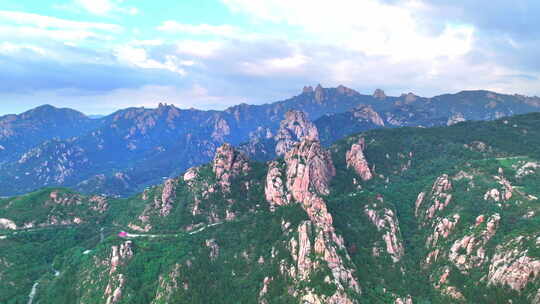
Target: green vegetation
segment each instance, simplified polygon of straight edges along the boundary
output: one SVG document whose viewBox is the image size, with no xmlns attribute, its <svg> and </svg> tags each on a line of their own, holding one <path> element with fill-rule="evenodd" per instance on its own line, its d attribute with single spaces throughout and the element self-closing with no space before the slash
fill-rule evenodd
<svg viewBox="0 0 540 304">
<path fill-rule="evenodd" d="M 330 270 L 324 263 L 305 280 L 297 281 L 283 273 L 296 263 L 290 251 L 290 240 L 298 237 L 298 226 L 309 218 L 299 204 L 280 207 L 271 212 L 264 196 L 267 166 L 252 162 L 250 174 L 234 177 L 230 192 L 222 192 L 209 165 L 199 167 L 197 177 L 188 183 L 179 178 L 175 180 L 170 213 L 165 216 L 160 213 L 164 185 L 148 188 L 144 193 L 125 199 L 107 199 L 107 212 L 97 211 L 91 199 L 63 189 L 46 189 L 23 196 L 0 200 L 1 217 L 12 220 L 20 227 L 33 221 L 35 227 L 25 230 L 0 232 L 7 237 L 0 240 L 0 303 L 26 303 L 33 284 L 39 282 L 36 298 L 41 303 L 105 303 L 107 285 L 112 281 L 115 289 L 123 277 L 121 303 L 258 303 L 265 279 L 271 282 L 263 296 L 270 303 L 298 303 L 298 296 L 289 291 L 315 290 L 319 294 L 329 296 L 335 292 L 337 286 L 327 279 Z M 487 285 L 485 277 L 489 271 L 489 261 L 464 271 L 447 256 L 452 245 L 466 236 L 483 237 L 487 228 L 487 222 L 476 222 L 481 214 L 487 220 L 494 214 L 500 215 L 496 233 L 482 246 L 488 258 L 510 246 L 534 259 L 540 259 L 540 250 L 536 241 L 540 231 L 540 200 L 540 169 L 528 164 L 540 162 L 540 114 L 529 114 L 491 122 L 466 122 L 450 127 L 425 129 L 415 128 L 375 130 L 344 139 L 331 147 L 332 156 L 337 172 L 331 183 L 331 193 L 324 197 L 338 235 L 343 237 L 346 250 L 340 256 L 350 256 L 349 263 L 362 289 L 362 295 L 350 295 L 361 303 L 393 303 L 396 297 L 412 296 L 415 303 L 457 303 L 442 290 L 453 286 L 470 303 L 530 303 L 538 290 L 540 281 L 535 277 L 519 292 L 500 285 Z M 367 207 L 382 215 L 387 208 L 393 212 L 399 225 L 397 237 L 403 244 L 405 255 L 397 262 L 386 251 L 384 237 L 389 228 L 379 230 L 364 213 Z M 437 211 L 433 219 L 415 215 L 415 203 L 420 191 L 427 194 L 420 211 L 424 213 L 431 203 L 432 185 L 442 174 L 447 174 L 452 186 L 449 192 L 452 196 L 449 205 Z M 367 160 L 375 175 L 371 181 L 362 182 L 345 161 L 345 153 L 360 136 L 365 138 Z M 434 248 L 425 246 L 438 221 L 458 214 L 459 220 L 448 237 L 440 237 Z M 129 231 L 133 255 L 120 261 L 115 272 L 111 272 L 112 247 L 125 245 L 126 239 L 116 236 L 120 230 Z M 513 186 L 512 196 L 498 201 L 483 197 L 488 190 L 506 191 L 501 178 Z M 428 265 L 425 261 L 428 254 L 436 249 L 441 250 L 440 258 Z M 435 288 L 446 268 L 450 270 L 447 280 L 439 289 Z M 53 203 L 51 192 L 66 198 L 65 203 Z M 130 225 L 151 226 L 147 232 L 131 230 Z M 80 217 L 84 221 L 77 225 L 60 223 Z M 467 255 L 467 249 L 457 249 L 457 255 Z M 312 252 L 311 259 L 320 258 Z M 50 222 L 53 215 L 57 223 Z"/>
</svg>

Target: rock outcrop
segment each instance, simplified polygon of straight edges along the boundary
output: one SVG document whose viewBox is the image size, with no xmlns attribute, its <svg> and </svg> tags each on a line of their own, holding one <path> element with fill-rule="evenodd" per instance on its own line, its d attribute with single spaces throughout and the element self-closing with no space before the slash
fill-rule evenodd
<svg viewBox="0 0 540 304">
<path fill-rule="evenodd" d="M 291 194 L 287 191 L 286 186 L 286 175 L 284 166 L 278 161 L 274 161 L 268 164 L 268 173 L 266 177 L 265 191 L 265 195 L 266 199 L 270 204 L 270 209 L 275 211 L 275 207 L 278 206 L 288 205 L 292 200 Z"/>
<path fill-rule="evenodd" d="M 297 202 L 304 202 L 315 195 L 325 195 L 329 194 L 329 184 L 332 177 L 335 176 L 336 172 L 329 152 L 324 150 L 318 141 L 304 140 L 287 153 L 285 157 L 285 161 L 287 165 L 287 187 Z"/>
<path fill-rule="evenodd" d="M 368 165 L 368 163 L 363 152 L 365 148 L 365 141 L 363 137 L 359 139 L 358 143 L 352 145 L 350 150 L 346 152 L 346 158 L 347 168 L 352 167 L 359 176 L 365 181 L 370 180 L 373 176 L 373 175 Z"/>
<path fill-rule="evenodd" d="M 17 228 L 17 226 L 15 222 L 11 220 L 3 218 L 0 218 L 0 229 L 5 229 L 16 230 Z"/>
<path fill-rule="evenodd" d="M 303 90 L 302 91 L 303 94 L 309 94 L 314 92 L 313 87 L 311 86 L 304 86 Z"/>
<path fill-rule="evenodd" d="M 382 204 L 382 196 L 379 202 L 364 206 L 364 213 L 376 227 L 379 232 L 383 232 L 382 238 L 386 247 L 386 251 L 391 257 L 394 263 L 400 261 L 404 254 L 404 247 L 401 240 L 401 234 L 398 220 L 395 214 L 391 209 L 386 208 L 382 208 L 377 204 Z"/>
<path fill-rule="evenodd" d="M 376 99 L 382 100 L 386 99 L 387 96 L 386 96 L 385 92 L 381 89 L 376 89 L 373 94 L 372 96 Z"/>
<path fill-rule="evenodd" d="M 281 121 L 279 129 L 275 137 L 276 145 L 275 151 L 277 156 L 282 156 L 287 152 L 297 143 L 304 139 L 311 140 L 318 140 L 319 138 L 318 132 L 316 126 L 308 119 L 306 114 L 302 111 L 293 110 L 286 112 L 284 120 Z"/>
<path fill-rule="evenodd" d="M 176 179 L 167 179 L 163 185 L 161 197 L 156 196 L 154 199 L 154 205 L 155 209 L 159 210 L 159 216 L 168 216 L 173 206 L 174 199 L 176 195 L 175 189 L 176 183 Z"/>
<path fill-rule="evenodd" d="M 427 220 L 433 219 L 437 213 L 443 211 L 449 204 L 451 202 L 452 196 L 451 192 L 452 188 L 452 184 L 447 174 L 443 174 L 436 180 L 428 197 L 428 201 L 426 203 L 430 204 L 430 205 L 423 207 L 424 203 L 426 200 L 426 194 L 422 191 L 418 196 L 415 206 L 415 212 L 416 216 L 425 219 L 420 225 L 425 225 L 428 223 Z"/>
<path fill-rule="evenodd" d="M 427 248 L 435 248 L 437 245 L 440 239 L 444 239 L 448 238 L 453 230 L 458 223 L 460 219 L 460 214 L 455 214 L 450 218 L 443 218 L 433 224 L 434 228 L 433 229 L 433 233 L 427 238 L 426 245 Z"/>
<path fill-rule="evenodd" d="M 112 246 L 112 250 L 110 259 L 108 263 L 109 265 L 109 280 L 105 290 L 104 295 L 106 299 L 106 304 L 111 304 L 116 303 L 121 300 L 122 296 L 122 291 L 124 287 L 125 283 L 125 278 L 124 274 L 118 272 L 118 267 L 128 262 L 133 256 L 132 245 L 132 241 L 127 241 L 118 246 Z"/>
<path fill-rule="evenodd" d="M 216 241 L 215 239 L 209 239 L 205 241 L 206 247 L 210 249 L 209 257 L 211 260 L 215 260 L 218 257 L 219 253 L 219 246 Z"/>
<path fill-rule="evenodd" d="M 193 167 L 189 169 L 184 173 L 183 178 L 184 181 L 189 184 L 190 183 L 197 178 L 198 174 L 198 168 L 194 167 Z"/>
<path fill-rule="evenodd" d="M 455 113 L 450 116 L 447 121 L 447 126 L 449 126 L 462 122 L 466 121 L 466 120 L 463 114 L 458 112 L 459 113 Z"/>
<path fill-rule="evenodd" d="M 353 303 L 346 293 L 345 289 L 351 289 L 360 293 L 360 288 L 351 269 L 346 266 L 350 262 L 350 258 L 346 252 L 343 239 L 337 235 L 332 224 L 333 220 L 321 195 L 329 194 L 329 182 L 335 174 L 335 169 L 329 152 L 322 149 L 320 142 L 305 139 L 286 154 L 285 161 L 287 168 L 287 175 L 286 187 L 296 202 L 300 203 L 310 219 L 298 226 L 298 239 L 292 238 L 289 246 L 296 265 L 287 273 L 297 281 L 305 280 L 312 273 L 324 262 L 330 270 L 333 278 L 328 278 L 336 287 L 336 292 L 328 299 L 309 290 L 302 291 L 302 302 L 307 303 Z M 311 253 L 315 253 L 315 259 L 312 258 Z"/>
<path fill-rule="evenodd" d="M 316 103 L 321 104 L 323 103 L 326 97 L 325 91 L 323 87 L 319 84 L 318 84 L 314 92 L 314 99 Z"/>
<path fill-rule="evenodd" d="M 217 179 L 219 184 L 224 192 L 230 192 L 230 188 L 232 180 L 235 177 L 247 173 L 250 169 L 249 161 L 246 155 L 238 151 L 228 144 L 225 144 L 217 149 L 213 162 L 213 171 Z"/>
<path fill-rule="evenodd" d="M 472 233 L 467 235 L 462 238 L 455 241 L 450 250 L 448 258 L 455 264 L 457 268 L 463 271 L 469 270 L 475 267 L 480 267 L 487 259 L 485 247 L 492 237 L 495 235 L 501 218 L 499 214 L 493 214 L 485 224 L 485 228 L 479 233 Z M 470 228 L 475 229 L 477 225 Z"/>
<path fill-rule="evenodd" d="M 523 248 L 523 243 L 529 239 L 524 236 L 520 236 L 496 247 L 496 252 L 491 261 L 488 276 L 488 285 L 505 285 L 516 291 L 520 291 L 524 289 L 528 283 L 537 279 L 540 273 L 540 260 L 528 256 L 528 251 Z"/>
<path fill-rule="evenodd" d="M 512 198 L 514 189 L 510 181 L 505 178 L 502 168 L 499 168 L 499 175 L 493 177 L 501 187 L 498 189 L 494 188 L 487 191 L 484 196 L 484 200 L 491 200 L 496 202 L 507 201 Z"/>
<path fill-rule="evenodd" d="M 379 114 L 379 113 L 374 110 L 372 106 L 368 105 L 360 105 L 352 110 L 353 117 L 357 120 L 361 120 L 369 122 L 373 124 L 374 125 L 382 127 L 385 126 L 384 120 L 382 118 Z"/>
<path fill-rule="evenodd" d="M 356 91 L 350 88 L 346 87 L 342 85 L 339 85 L 336 89 L 337 92 L 342 95 L 346 95 L 351 96 L 358 95 L 360 94 Z"/>
</svg>

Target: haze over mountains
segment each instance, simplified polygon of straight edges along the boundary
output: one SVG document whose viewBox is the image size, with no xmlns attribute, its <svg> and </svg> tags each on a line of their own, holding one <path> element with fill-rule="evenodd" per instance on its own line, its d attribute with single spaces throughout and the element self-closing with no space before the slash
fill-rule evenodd
<svg viewBox="0 0 540 304">
<path fill-rule="evenodd" d="M 284 153 L 283 145 L 313 128 L 318 130 L 317 137 L 326 145 L 353 133 L 376 128 L 415 126 L 424 127 L 450 125 L 467 120 L 490 120 L 512 115 L 538 111 L 540 107 L 540 98 L 499 94 L 487 91 L 466 91 L 426 98 L 409 93 L 396 97 L 387 96 L 380 89 L 371 95 L 364 95 L 346 87 L 324 88 L 319 85 L 315 88 L 305 87 L 300 94 L 287 100 L 261 105 L 241 104 L 222 111 L 205 111 L 193 109 L 179 109 L 172 105 L 161 104 L 157 109 L 128 108 L 104 117 L 90 118 L 75 110 L 42 106 L 19 115 L 0 116 L 0 195 L 5 196 L 23 193 L 50 186 L 65 186 L 87 193 L 102 193 L 114 195 L 129 195 L 181 173 L 186 169 L 209 161 L 218 147 L 226 142 L 235 145 L 255 159 L 268 160 Z M 301 111 L 306 114 L 286 114 L 291 110 Z"/>
</svg>

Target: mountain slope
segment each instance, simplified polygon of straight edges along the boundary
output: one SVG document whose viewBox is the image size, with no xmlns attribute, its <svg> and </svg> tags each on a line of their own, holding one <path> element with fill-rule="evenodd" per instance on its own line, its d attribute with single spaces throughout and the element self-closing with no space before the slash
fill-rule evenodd
<svg viewBox="0 0 540 304">
<path fill-rule="evenodd" d="M 192 168 L 182 175 L 128 199 L 88 198 L 52 189 L 40 193 L 0 201 L 4 224 L 12 222 L 22 228 L 32 219 L 23 217 L 22 202 L 31 201 L 35 228 L 46 222 L 47 230 L 9 230 L 6 224 L 0 240 L 0 275 L 13 288 L 0 290 L 0 302 L 26 298 L 37 282 L 35 299 L 41 303 L 255 303 L 455 303 L 538 303 L 540 260 L 538 238 L 540 234 L 538 198 L 540 194 L 540 114 L 535 113 L 487 122 L 465 122 L 448 127 L 379 129 L 346 138 L 325 150 L 316 139 L 304 139 L 293 145 L 283 158 L 264 164 L 253 162 L 229 145 L 221 145 L 210 164 Z M 67 242 L 41 260 L 23 259 L 13 254 L 29 255 L 22 248 L 37 248 L 38 241 L 54 237 Z M 81 217 L 79 224 L 69 220 Z M 106 236 L 100 241 L 100 228 Z M 68 227 L 72 234 L 61 234 Z"/>
<path fill-rule="evenodd" d="M 347 87 L 325 88 L 318 86 L 314 89 L 307 86 L 300 95 L 275 103 L 260 105 L 240 105 L 221 111 L 182 110 L 172 106 L 162 104 L 157 109 L 129 108 L 100 119 L 90 119 L 77 112 L 57 116 L 56 112 L 70 112 L 66 110 L 51 110 L 49 106 L 18 117 L 15 123 L 0 125 L 0 133 L 13 134 L 8 137 L 9 144 L 0 142 L 0 153 L 10 159 L 0 160 L 0 195 L 11 195 L 28 192 L 46 186 L 67 186 L 86 193 L 102 193 L 125 196 L 141 191 L 147 186 L 161 183 L 164 178 L 173 177 L 188 168 L 209 161 L 217 148 L 226 142 L 236 145 L 245 144 L 242 149 L 255 159 L 267 160 L 283 154 L 275 149 L 288 137 L 295 137 L 300 130 L 287 115 L 290 111 L 303 111 L 306 117 L 296 121 L 306 126 L 308 119 L 312 119 L 319 130 L 319 137 L 324 145 L 329 145 L 335 141 L 356 132 L 385 127 L 446 125 L 465 120 L 494 119 L 503 116 L 536 111 L 540 105 L 539 99 L 513 95 L 505 95 L 484 91 L 474 91 L 443 95 L 431 98 L 419 97 L 411 93 L 396 97 L 388 97 L 381 91 L 373 95 L 363 95 Z M 281 125 L 288 123 L 288 132 Z M 4 121 L 12 119 L 9 115 Z"/>
<path fill-rule="evenodd" d="M 61 109 L 48 105 L 44 105 L 18 115 L 6 115 L 0 117 L 0 165 L 4 162 L 11 161 L 21 153 L 26 151 L 44 141 L 54 138 L 67 138 L 88 132 L 99 125 L 99 121 L 92 120 L 81 113 L 70 109 Z"/>
</svg>

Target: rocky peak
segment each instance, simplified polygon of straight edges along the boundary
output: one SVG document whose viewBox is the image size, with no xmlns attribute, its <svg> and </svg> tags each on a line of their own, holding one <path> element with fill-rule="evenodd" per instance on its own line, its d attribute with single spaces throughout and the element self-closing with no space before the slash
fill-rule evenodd
<svg viewBox="0 0 540 304">
<path fill-rule="evenodd" d="M 231 134 L 231 128 L 227 121 L 221 117 L 217 117 L 215 122 L 214 125 L 214 129 L 211 136 L 215 141 L 222 142 L 225 140 L 225 137 Z"/>
<path fill-rule="evenodd" d="M 540 274 L 540 259 L 528 256 L 528 250 L 524 248 L 523 244 L 528 241 L 531 242 L 530 238 L 519 236 L 503 244 L 497 246 L 495 250 L 496 252 L 489 267 L 488 280 L 488 285 L 507 285 L 512 289 L 518 291 L 522 290 L 532 281 L 538 278 Z M 539 303 L 536 299 L 533 303 Z"/>
<path fill-rule="evenodd" d="M 394 263 L 400 261 L 404 254 L 404 247 L 401 240 L 401 235 L 398 218 L 391 209 L 378 206 L 376 205 L 380 205 L 384 202 L 381 196 L 379 203 L 375 203 L 365 206 L 364 213 L 376 227 L 379 232 L 383 232 L 382 238 L 386 247 L 386 251 L 391 257 Z"/>
<path fill-rule="evenodd" d="M 159 209 L 161 216 L 168 216 L 172 208 L 172 204 L 176 195 L 175 188 L 177 182 L 173 179 L 167 179 L 163 185 L 162 196 L 160 201 L 158 197 L 155 198 L 155 203 Z"/>
<path fill-rule="evenodd" d="M 266 178 L 265 193 L 266 200 L 270 203 L 270 208 L 273 212 L 276 206 L 288 205 L 291 201 L 291 195 L 285 188 L 285 180 L 286 176 L 281 167 L 279 162 L 274 161 L 269 164 L 268 173 Z"/>
<path fill-rule="evenodd" d="M 333 280 L 337 288 L 333 296 L 327 299 L 318 295 L 309 292 L 301 299 L 306 303 L 353 303 L 345 292 L 346 287 L 360 293 L 360 288 L 350 269 L 346 265 L 345 260 L 350 260 L 345 248 L 343 238 L 336 234 L 333 224 L 332 215 L 328 212 L 326 203 L 320 195 L 329 194 L 329 181 L 336 173 L 330 154 L 322 148 L 320 142 L 304 139 L 285 155 L 285 161 L 287 168 L 287 188 L 291 193 L 293 198 L 302 205 L 310 220 L 305 222 L 305 225 L 299 227 L 298 235 L 300 241 L 293 240 L 291 246 L 293 257 L 297 264 L 293 272 L 298 274 L 300 280 L 308 278 L 318 263 L 318 258 L 323 259 L 332 274 Z M 315 253 L 314 260 L 310 258 L 310 251 Z M 308 240 L 314 237 L 313 244 Z M 338 252 L 345 252 L 342 257 Z M 308 231 L 313 233 L 311 238 Z M 307 229 L 312 225 L 313 229 Z"/>
<path fill-rule="evenodd" d="M 246 155 L 238 151 L 232 146 L 229 144 L 225 144 L 217 149 L 213 162 L 213 170 L 219 183 L 224 191 L 229 192 L 232 179 L 237 176 L 248 172 L 250 168 L 248 159 Z"/>
<path fill-rule="evenodd" d="M 375 111 L 371 105 L 360 105 L 352 110 L 353 116 L 358 119 L 362 119 L 370 122 L 376 125 L 380 126 L 384 126 L 385 124 L 379 113 Z"/>
<path fill-rule="evenodd" d="M 359 93 L 358 92 L 354 90 L 349 88 L 342 85 L 340 85 L 337 87 L 337 91 L 339 94 L 351 96 L 355 95 L 359 95 Z"/>
<path fill-rule="evenodd" d="M 376 89 L 373 94 L 372 96 L 377 99 L 382 100 L 386 99 L 387 96 L 386 96 L 385 92 L 381 89 Z"/>
<path fill-rule="evenodd" d="M 352 145 L 350 150 L 346 152 L 346 156 L 347 168 L 352 167 L 361 178 L 365 181 L 370 180 L 373 176 L 369 168 L 368 163 L 364 155 L 363 151 L 365 148 L 365 141 L 363 137 L 359 139 L 358 143 Z"/>
<path fill-rule="evenodd" d="M 454 113 L 448 118 L 447 123 L 448 127 L 449 126 L 462 122 L 466 121 L 466 119 L 463 114 L 464 113 L 456 112 L 458 113 Z"/>
<path fill-rule="evenodd" d="M 319 141 L 304 139 L 293 147 L 285 156 L 285 161 L 287 164 L 287 188 L 291 191 L 294 198 L 298 201 L 303 202 L 310 190 L 315 190 L 318 194 L 329 195 L 329 183 L 332 177 L 335 176 L 336 172 L 329 152 L 323 149 Z"/>
<path fill-rule="evenodd" d="M 304 86 L 303 90 L 302 91 L 303 94 L 309 94 L 314 92 L 313 87 L 311 86 Z"/>
<path fill-rule="evenodd" d="M 315 92 L 315 98 L 314 98 L 317 103 L 322 104 L 325 98 L 325 92 L 323 88 L 320 84 L 318 84 L 314 92 Z"/>
<path fill-rule="evenodd" d="M 405 103 L 412 103 L 418 99 L 418 96 L 411 92 L 410 92 L 406 94 L 402 94 L 401 97 L 405 99 Z"/>
<path fill-rule="evenodd" d="M 418 217 L 422 217 L 425 219 L 430 220 L 434 218 L 436 214 L 444 210 L 448 206 L 452 199 L 452 184 L 447 174 L 443 174 L 437 178 L 432 187 L 428 200 L 429 205 L 423 206 L 426 199 L 426 193 L 424 192 L 419 193 L 415 205 L 415 215 Z M 422 225 L 426 225 L 428 223 L 423 221 Z M 423 214 L 422 213 L 421 207 L 424 207 Z"/>
<path fill-rule="evenodd" d="M 318 140 L 319 138 L 318 131 L 315 125 L 308 119 L 306 114 L 302 111 L 292 110 L 285 113 L 285 119 L 281 121 L 279 130 L 275 138 L 277 144 L 275 151 L 278 156 L 282 156 L 292 148 L 295 144 L 303 139 L 312 140 Z"/>
<path fill-rule="evenodd" d="M 111 304 L 116 303 L 121 300 L 122 296 L 122 291 L 124 288 L 125 282 L 125 278 L 124 274 L 118 272 L 118 267 L 125 264 L 131 259 L 133 255 L 132 246 L 132 241 L 127 241 L 119 246 L 112 246 L 112 251 L 109 263 L 110 266 L 108 283 L 105 289 L 104 294 L 106 297 L 106 303 Z"/>
</svg>

